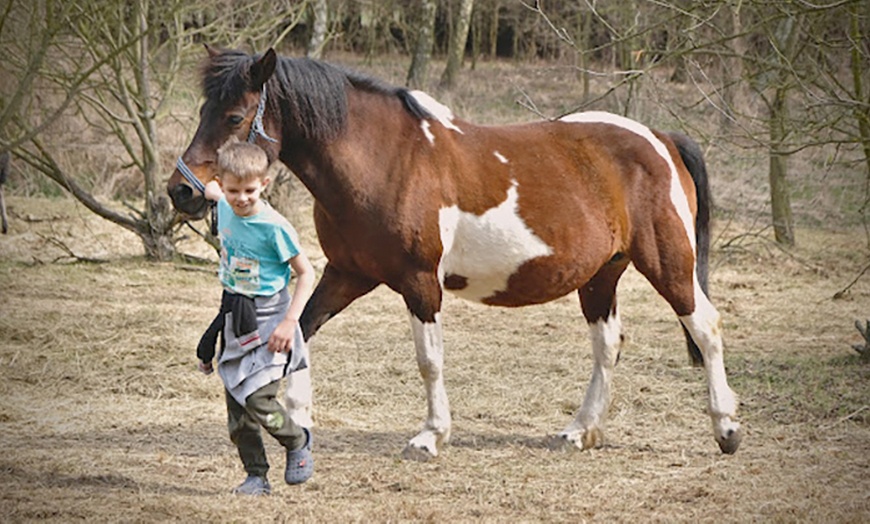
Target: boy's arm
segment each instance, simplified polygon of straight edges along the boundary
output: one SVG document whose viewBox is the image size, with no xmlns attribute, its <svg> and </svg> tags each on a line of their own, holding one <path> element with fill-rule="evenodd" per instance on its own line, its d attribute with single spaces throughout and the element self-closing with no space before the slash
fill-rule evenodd
<svg viewBox="0 0 870 524">
<path fill-rule="evenodd" d="M 310 261 L 304 253 L 301 253 L 290 259 L 289 263 L 296 276 L 295 288 L 292 294 L 292 299 L 284 318 L 271 335 L 268 344 L 269 351 L 291 352 L 295 330 L 305 306 L 312 293 L 316 276 L 314 269 Z"/>
</svg>

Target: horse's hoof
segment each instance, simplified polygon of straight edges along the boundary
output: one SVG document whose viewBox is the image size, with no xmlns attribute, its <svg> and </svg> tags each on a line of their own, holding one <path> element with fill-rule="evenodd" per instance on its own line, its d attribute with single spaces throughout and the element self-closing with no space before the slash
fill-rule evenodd
<svg viewBox="0 0 870 524">
<path fill-rule="evenodd" d="M 717 438 L 717 442 L 722 453 L 727 454 L 734 454 L 738 449 L 742 439 L 743 433 L 742 428 L 738 428 L 729 430 L 726 435 Z"/>
<path fill-rule="evenodd" d="M 431 453 L 428 449 L 415 446 L 409 443 L 404 449 L 402 453 L 403 459 L 418 462 L 427 462 L 435 458 L 438 455 Z"/>
<path fill-rule="evenodd" d="M 568 435 L 563 433 L 548 436 L 546 440 L 546 446 L 548 450 L 561 452 L 578 451 L 583 448 L 578 447 L 575 442 L 571 441 Z"/>
<path fill-rule="evenodd" d="M 580 451 L 603 446 L 603 434 L 599 428 L 587 429 L 581 436 L 575 432 L 564 432 L 548 437 L 546 444 L 548 449 L 555 451 Z"/>
</svg>

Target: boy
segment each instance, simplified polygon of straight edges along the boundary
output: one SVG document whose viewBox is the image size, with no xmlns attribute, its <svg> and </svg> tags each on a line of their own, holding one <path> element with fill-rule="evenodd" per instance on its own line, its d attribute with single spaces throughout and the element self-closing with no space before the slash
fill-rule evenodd
<svg viewBox="0 0 870 524">
<path fill-rule="evenodd" d="M 197 351 L 202 373 L 211 374 L 215 332 L 223 332 L 217 372 L 224 382 L 230 438 L 236 446 L 248 476 L 233 492 L 248 495 L 268 495 L 272 491 L 266 475 L 269 468 L 259 426 L 263 426 L 287 451 L 285 482 L 299 485 L 314 474 L 310 431 L 293 422 L 277 398 L 280 380 L 289 373 L 308 367 L 307 351 L 298 321 L 312 291 L 315 277 L 312 265 L 298 245 L 296 232 L 287 220 L 260 197 L 269 182 L 267 155 L 257 145 L 231 140 L 219 150 L 217 183 L 208 183 L 205 197 L 217 201 L 217 214 L 221 247 L 220 279 L 224 288 L 220 313 L 204 336 Z M 297 276 L 292 297 L 288 288 L 292 270 Z"/>
</svg>

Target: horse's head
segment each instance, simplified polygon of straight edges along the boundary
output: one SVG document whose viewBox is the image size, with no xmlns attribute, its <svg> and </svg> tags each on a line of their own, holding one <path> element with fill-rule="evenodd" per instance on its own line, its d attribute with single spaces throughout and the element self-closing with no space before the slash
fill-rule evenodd
<svg viewBox="0 0 870 524">
<path fill-rule="evenodd" d="M 201 188 L 216 177 L 217 150 L 233 135 L 242 140 L 255 141 L 265 149 L 271 162 L 277 157 L 280 145 L 272 136 L 280 139 L 275 129 L 278 124 L 265 119 L 267 92 L 264 87 L 276 68 L 276 54 L 271 48 L 258 58 L 238 51 L 218 51 L 206 46 L 209 56 L 204 68 L 202 85 L 205 101 L 200 110 L 200 121 L 193 139 L 178 161 L 177 166 L 168 181 L 167 190 L 175 208 L 180 212 L 192 218 L 202 218 L 209 208 Z"/>
</svg>

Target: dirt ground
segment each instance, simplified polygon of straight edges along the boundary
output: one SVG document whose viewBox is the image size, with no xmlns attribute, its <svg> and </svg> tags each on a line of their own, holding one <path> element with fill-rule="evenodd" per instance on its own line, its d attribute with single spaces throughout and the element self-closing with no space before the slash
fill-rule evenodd
<svg viewBox="0 0 870 524">
<path fill-rule="evenodd" d="M 849 347 L 861 341 L 853 321 L 870 317 L 870 275 L 864 275 L 839 300 L 832 297 L 855 278 L 867 259 L 860 232 L 799 231 L 799 248 L 787 253 L 731 223 L 719 224 L 713 252 L 712 297 L 724 316 L 729 381 L 741 399 L 739 416 L 747 434 L 737 455 L 722 456 L 711 435 L 703 372 L 689 367 L 681 330 L 664 302 L 633 269 L 622 279 L 619 295 L 627 342 L 615 375 L 615 394 L 602 448 L 584 452 L 553 452 L 544 442 L 569 422 L 591 374 L 591 352 L 575 295 L 545 305 L 514 310 L 483 307 L 447 297 L 445 307 L 446 382 L 454 419 L 453 440 L 438 459 L 427 463 L 401 461 L 400 451 L 423 421 L 426 400 L 414 360 L 406 312 L 398 295 L 380 287 L 323 327 L 312 343 L 315 390 L 315 478 L 300 487 L 280 483 L 283 460 L 278 445 L 268 440 L 274 495 L 253 500 L 228 493 L 245 476 L 226 433 L 221 382 L 196 372 L 195 344 L 216 310 L 219 293 L 213 264 L 152 264 L 141 261 L 137 239 L 97 219 L 72 202 L 11 198 L 12 232 L 0 240 L 0 458 L 0 504 L 3 522 L 70 521 L 392 522 L 397 521 L 516 522 L 867 522 L 870 518 L 870 366 Z M 305 241 L 318 269 L 324 263 L 310 235 Z M 104 260 L 108 263 L 72 262 L 70 255 Z M 209 257 L 208 250 L 193 242 L 190 251 Z"/>
</svg>

